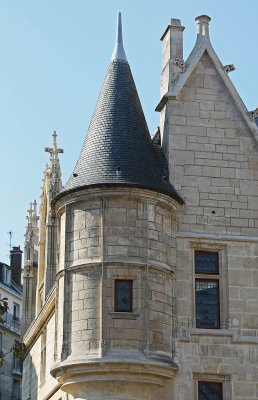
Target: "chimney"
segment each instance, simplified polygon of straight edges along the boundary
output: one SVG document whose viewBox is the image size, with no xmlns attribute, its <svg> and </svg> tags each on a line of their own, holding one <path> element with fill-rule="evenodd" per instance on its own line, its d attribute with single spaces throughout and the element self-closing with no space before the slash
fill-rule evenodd
<svg viewBox="0 0 258 400">
<path fill-rule="evenodd" d="M 195 20 L 197 23 L 197 40 L 209 40 L 209 23 L 211 20 L 212 19 L 208 16 L 206 15 L 202 15 L 197 17 L 196 16 Z"/>
<path fill-rule="evenodd" d="M 185 28 L 181 25 L 181 21 L 178 19 L 171 19 L 171 20 L 164 33 L 161 38 L 162 44 L 162 62 L 161 85 L 161 98 L 169 90 L 171 85 L 175 83 L 180 73 L 183 72 L 184 67 L 183 58 L 183 32 Z"/>
<path fill-rule="evenodd" d="M 22 250 L 20 250 L 20 246 L 14 246 L 10 252 L 10 258 L 11 276 L 11 280 L 17 284 L 17 285 L 21 286 L 21 277 L 22 257 Z"/>
</svg>

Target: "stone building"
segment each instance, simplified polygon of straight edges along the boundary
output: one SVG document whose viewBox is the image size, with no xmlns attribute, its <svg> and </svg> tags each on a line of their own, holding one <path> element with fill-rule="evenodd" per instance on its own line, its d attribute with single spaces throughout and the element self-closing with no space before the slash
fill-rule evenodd
<svg viewBox="0 0 258 400">
<path fill-rule="evenodd" d="M 160 127 L 151 139 L 123 46 L 121 20 L 119 15 L 116 44 L 82 150 L 73 172 L 66 185 L 62 189 L 58 149 L 54 132 L 52 147 L 46 149 L 51 155 L 44 175 L 38 230 L 36 212 L 31 236 L 39 235 L 39 247 L 31 240 L 31 250 L 27 250 L 24 279 L 24 341 L 28 349 L 24 362 L 23 399 L 133 400 L 204 400 L 253 400 L 258 398 L 258 221 L 258 159 L 256 111 L 248 112 L 229 77 L 234 65 L 223 66 L 211 44 L 209 36 L 209 16 L 197 16 L 197 41 L 187 60 L 183 60 L 183 27 L 180 21 L 172 18 L 162 37 L 161 98 L 156 110 L 160 113 Z"/>
<path fill-rule="evenodd" d="M 10 252 L 10 265 L 0 262 L 0 299 L 8 298 L 8 310 L 2 317 L 3 321 L 0 325 L 0 350 L 4 355 L 4 362 L 0 369 L 0 400 L 20 400 L 21 372 L 21 365 L 18 359 L 14 357 L 12 352 L 10 352 L 16 340 L 20 340 L 20 324 L 22 309 L 22 291 L 21 278 L 22 252 L 19 247 L 15 246 Z"/>
</svg>

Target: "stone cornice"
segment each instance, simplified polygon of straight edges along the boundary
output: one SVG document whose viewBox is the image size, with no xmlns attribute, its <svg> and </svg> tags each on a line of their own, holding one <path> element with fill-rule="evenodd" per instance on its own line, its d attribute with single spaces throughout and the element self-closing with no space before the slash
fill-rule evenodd
<svg viewBox="0 0 258 400">
<path fill-rule="evenodd" d="M 173 209 L 174 212 L 176 212 L 180 205 L 177 201 L 173 199 L 168 195 L 156 192 L 146 189 L 122 187 L 115 187 L 109 188 L 99 187 L 95 187 L 72 192 L 66 194 L 65 196 L 58 199 L 55 204 L 55 208 L 57 213 L 63 212 L 65 206 L 82 201 L 90 200 L 103 197 L 106 198 L 125 197 L 133 199 L 137 199 L 142 200 L 142 199 L 151 200 L 159 202 L 163 205 Z"/>
<path fill-rule="evenodd" d="M 234 241 L 245 242 L 253 242 L 257 243 L 258 241 L 258 236 L 250 236 L 236 235 L 216 234 L 207 234 L 203 233 L 187 232 L 179 231 L 175 234 L 177 238 L 185 238 L 194 239 L 200 243 L 201 240 L 209 240 L 230 242 Z"/>
<path fill-rule="evenodd" d="M 46 323 L 52 313 L 53 313 L 55 305 L 56 285 L 54 285 L 48 296 L 48 297 L 43 307 L 37 317 L 33 320 L 31 324 L 25 333 L 23 337 L 23 341 L 26 347 L 26 348 L 30 348 L 32 344 L 36 339 L 39 335 L 42 328 Z"/>
</svg>

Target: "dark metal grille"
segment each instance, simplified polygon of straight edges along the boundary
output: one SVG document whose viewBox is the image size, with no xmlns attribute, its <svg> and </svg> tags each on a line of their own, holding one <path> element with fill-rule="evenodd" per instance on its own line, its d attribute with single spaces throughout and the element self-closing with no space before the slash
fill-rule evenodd
<svg viewBox="0 0 258 400">
<path fill-rule="evenodd" d="M 198 400 L 223 400 L 222 389 L 222 383 L 216 382 L 198 382 Z"/>
</svg>

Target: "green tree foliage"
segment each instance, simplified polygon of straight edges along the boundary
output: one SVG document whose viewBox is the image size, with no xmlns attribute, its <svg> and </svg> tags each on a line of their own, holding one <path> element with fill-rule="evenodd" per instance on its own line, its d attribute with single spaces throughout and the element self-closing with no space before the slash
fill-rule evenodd
<svg viewBox="0 0 258 400">
<path fill-rule="evenodd" d="M 12 352 L 15 357 L 22 361 L 23 358 L 26 350 L 25 345 L 21 341 L 15 340 L 14 344 L 11 349 L 7 353 L 3 353 L 2 349 L 1 351 L 0 349 L 0 369 L 3 364 L 4 360 L 4 357 L 8 354 Z M 3 317 L 4 315 L 8 310 L 8 298 L 4 298 L 0 300 L 0 323 L 3 323 L 4 321 Z"/>
</svg>

